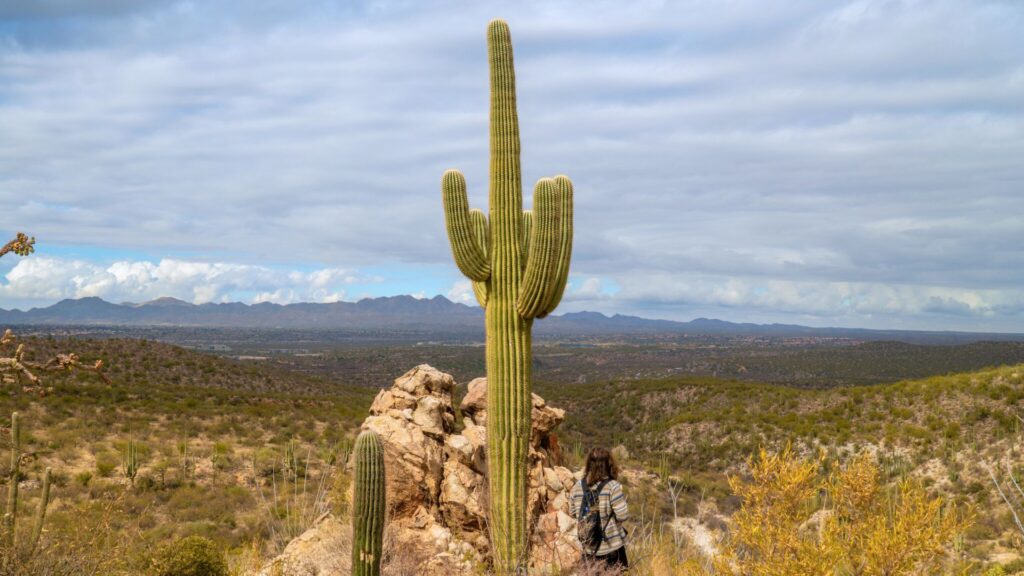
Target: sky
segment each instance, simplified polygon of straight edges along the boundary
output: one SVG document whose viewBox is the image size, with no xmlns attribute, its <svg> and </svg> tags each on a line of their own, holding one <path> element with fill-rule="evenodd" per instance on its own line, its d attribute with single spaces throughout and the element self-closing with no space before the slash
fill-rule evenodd
<svg viewBox="0 0 1024 576">
<path fill-rule="evenodd" d="M 824 326 L 1024 332 L 1024 2 L 972 0 L 702 0 L 671 2 L 549 1 L 343 1 L 4 0 L 0 5 L 0 234 L 22 230 L 38 237 L 34 256 L 0 258 L 0 308 L 45 306 L 64 298 L 98 296 L 113 302 L 140 302 L 167 295 L 194 302 L 325 302 L 404 293 L 474 303 L 468 282 L 455 269 L 444 232 L 439 185 L 444 169 L 460 168 L 468 179 L 471 205 L 486 209 L 488 157 L 486 23 L 496 16 L 509 21 L 515 46 L 525 206 L 537 178 L 566 173 L 575 183 L 575 241 L 569 288 L 558 312 L 586 310 L 685 320 L 697 317 Z"/>
</svg>

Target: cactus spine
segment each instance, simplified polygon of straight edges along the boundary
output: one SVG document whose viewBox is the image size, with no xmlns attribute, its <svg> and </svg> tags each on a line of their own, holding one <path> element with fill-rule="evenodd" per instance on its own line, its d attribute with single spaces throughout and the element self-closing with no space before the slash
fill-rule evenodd
<svg viewBox="0 0 1024 576">
<path fill-rule="evenodd" d="M 352 576 L 379 576 L 380 570 L 385 509 L 385 472 L 383 446 L 378 434 L 371 430 L 366 430 L 358 436 L 354 449 L 355 463 L 353 521 Z"/>
<path fill-rule="evenodd" d="M 531 333 L 533 320 L 548 315 L 559 303 L 567 281 L 572 241 L 573 188 L 567 176 L 540 179 L 534 187 L 534 212 L 523 211 L 519 135 L 511 38 L 507 23 L 496 19 L 487 26 L 490 79 L 490 158 L 489 219 L 481 210 L 469 210 L 465 178 L 456 170 L 448 170 L 441 179 L 446 226 L 456 265 L 473 283 L 474 294 L 486 313 L 487 415 L 487 454 L 489 473 L 489 528 L 496 569 L 499 575 L 525 571 L 528 554 L 527 499 L 527 461 L 531 421 Z"/>
</svg>

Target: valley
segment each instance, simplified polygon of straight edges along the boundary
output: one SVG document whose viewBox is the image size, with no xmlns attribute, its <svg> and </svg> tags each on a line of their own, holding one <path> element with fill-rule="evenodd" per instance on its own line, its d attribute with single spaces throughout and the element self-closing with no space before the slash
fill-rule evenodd
<svg viewBox="0 0 1024 576">
<path fill-rule="evenodd" d="M 33 456 L 23 473 L 29 484 L 46 466 L 55 469 L 55 496 L 45 537 L 53 556 L 117 574 L 145 570 L 150 547 L 168 538 L 200 533 L 230 550 L 237 566 L 273 555 L 309 521 L 309 511 L 325 505 L 344 515 L 349 481 L 345 466 L 352 440 L 376 391 L 416 364 L 429 363 L 456 376 L 460 398 L 469 379 L 484 373 L 479 345 L 336 345 L 310 339 L 298 341 L 265 335 L 258 343 L 237 334 L 223 340 L 231 350 L 191 350 L 158 341 L 78 335 L 73 338 L 24 338 L 25 347 L 40 358 L 72 349 L 86 362 L 103 359 L 110 385 L 84 374 L 48 374 L 45 395 L 17 393 L 10 386 L 0 398 L 0 411 L 22 413 L 25 450 Z M 864 449 L 875 455 L 890 480 L 906 475 L 923 478 L 929 488 L 979 512 L 967 542 L 970 557 L 982 567 L 996 557 L 1013 559 L 1014 526 L 985 473 L 987 463 L 1017 462 L 1024 385 L 1024 365 L 1018 345 L 996 342 L 937 348 L 893 343 L 757 342 L 716 339 L 703 342 L 544 342 L 537 346 L 535 391 L 567 413 L 558 435 L 565 464 L 578 466 L 583 450 L 593 445 L 621 446 L 629 456 L 626 466 L 650 477 L 646 484 L 633 486 L 652 518 L 663 517 L 671 507 L 658 478 L 672 477 L 684 487 L 677 501 L 683 514 L 695 514 L 701 502 L 712 501 L 726 515 L 737 506 L 725 476 L 744 472 L 747 459 L 761 448 L 780 450 L 788 446 L 811 457 L 819 450 L 841 461 Z M 142 466 L 134 480 L 125 477 L 122 460 L 129 441 L 137 446 Z M 673 372 L 684 357 L 691 372 Z M 27 508 L 33 504 L 33 490 L 25 490 Z"/>
</svg>

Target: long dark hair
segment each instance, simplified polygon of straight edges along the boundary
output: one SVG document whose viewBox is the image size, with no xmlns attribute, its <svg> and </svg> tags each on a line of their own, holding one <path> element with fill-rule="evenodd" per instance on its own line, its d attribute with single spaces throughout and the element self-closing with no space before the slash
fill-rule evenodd
<svg viewBox="0 0 1024 576">
<path fill-rule="evenodd" d="M 617 478 L 618 468 L 610 451 L 602 447 L 595 447 L 590 450 L 587 456 L 584 472 L 584 478 L 587 485 L 591 486 L 603 480 L 609 479 L 613 480 Z"/>
</svg>

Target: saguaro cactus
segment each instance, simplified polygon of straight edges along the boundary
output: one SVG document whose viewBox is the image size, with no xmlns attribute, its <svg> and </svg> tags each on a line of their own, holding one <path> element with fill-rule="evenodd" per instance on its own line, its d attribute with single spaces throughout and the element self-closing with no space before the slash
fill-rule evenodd
<svg viewBox="0 0 1024 576">
<path fill-rule="evenodd" d="M 354 447 L 355 463 L 353 521 L 352 576 L 379 576 L 381 559 L 384 521 L 386 501 L 385 496 L 385 474 L 383 446 L 379 436 L 370 429 L 361 433 L 357 439 Z"/>
<path fill-rule="evenodd" d="M 11 417 L 11 438 L 10 469 L 8 483 L 8 491 L 5 512 L 3 519 L 3 542 L 9 549 L 13 549 L 14 545 L 17 509 L 18 505 L 18 491 L 20 471 L 20 415 L 15 411 Z"/>
<path fill-rule="evenodd" d="M 17 512 L 19 500 L 18 482 L 20 474 L 20 464 L 22 458 L 20 440 L 20 417 L 18 413 L 14 412 L 11 419 L 11 451 L 10 455 L 11 467 L 8 483 L 8 491 L 5 512 L 3 517 L 2 536 L 0 544 L 13 552 L 16 544 L 15 538 L 17 519 Z M 41 496 L 35 514 L 34 521 L 27 552 L 32 553 L 38 544 L 49 501 L 52 472 L 50 468 L 46 468 L 43 480 Z"/>
<path fill-rule="evenodd" d="M 489 475 L 489 528 L 496 569 L 501 575 L 525 570 L 528 548 L 526 509 L 527 456 L 531 424 L 531 334 L 533 319 L 547 316 L 559 303 L 567 281 L 572 241 L 572 182 L 565 176 L 540 179 L 534 187 L 534 212 L 523 211 L 519 135 L 511 38 L 507 23 L 496 19 L 488 25 L 488 46 L 490 77 L 490 152 L 489 219 L 482 211 L 468 208 L 465 177 L 457 170 L 448 170 L 441 179 L 447 232 L 457 266 L 472 282 L 476 298 L 486 312 L 487 414 L 487 452 Z"/>
<path fill-rule="evenodd" d="M 139 470 L 141 466 L 138 453 L 138 449 L 133 437 L 130 436 L 124 451 L 121 456 L 122 462 L 122 471 L 125 477 L 129 480 L 131 485 L 133 486 Z"/>
</svg>

